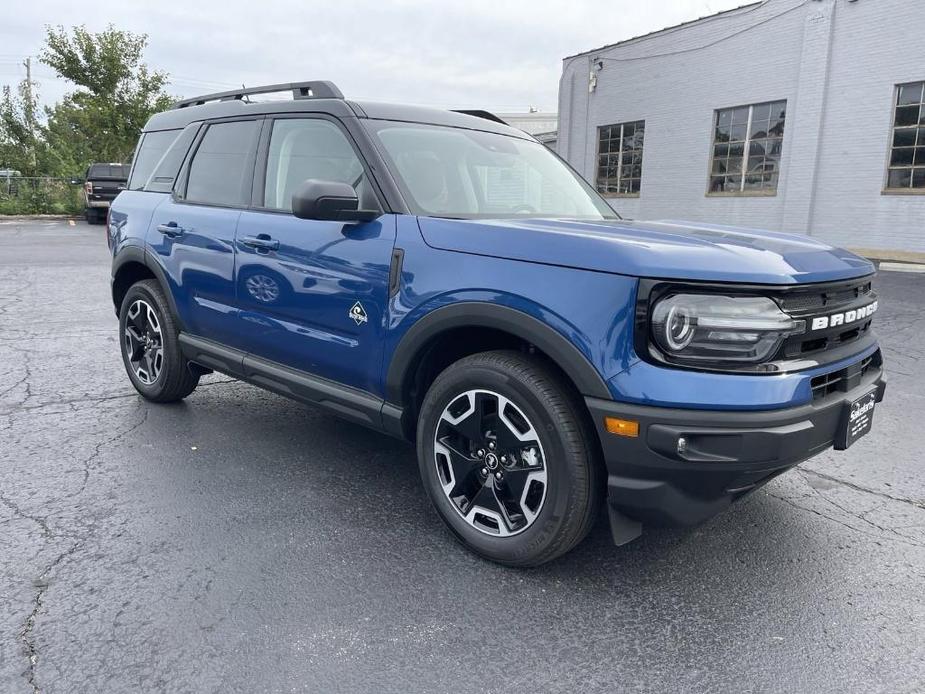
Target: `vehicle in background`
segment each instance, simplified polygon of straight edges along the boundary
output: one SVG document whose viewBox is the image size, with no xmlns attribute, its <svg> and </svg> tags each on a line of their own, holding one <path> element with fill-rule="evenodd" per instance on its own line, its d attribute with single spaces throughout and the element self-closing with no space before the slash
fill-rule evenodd
<svg viewBox="0 0 925 694">
<path fill-rule="evenodd" d="M 539 565 L 568 551 L 587 534 L 600 507 L 606 507 L 615 542 L 627 543 L 647 525 L 699 524 L 788 469 L 829 448 L 844 449 L 869 432 L 885 387 L 882 356 L 872 325 L 878 304 L 871 262 L 809 237 L 691 222 L 622 220 L 593 188 L 537 140 L 485 114 L 349 101 L 329 82 L 305 82 L 190 98 L 151 118 L 143 130 L 128 187 L 111 209 L 107 237 L 112 254 L 112 292 L 124 365 L 134 388 L 152 402 L 172 402 L 191 394 L 203 374 L 215 370 L 415 442 L 423 484 L 437 511 L 456 537 L 481 556 L 512 566 Z M 374 509 L 337 508 L 357 495 L 345 494 L 330 505 L 338 513 L 369 513 L 371 523 L 399 522 L 418 513 L 384 497 Z M 369 461 L 344 458 L 336 468 L 346 487 L 374 479 Z M 291 101 L 254 102 L 251 95 L 291 90 Z M 253 437 L 276 420 L 269 416 L 235 435 Z"/>
<path fill-rule="evenodd" d="M 93 163 L 87 168 L 84 185 L 85 197 L 85 218 L 89 224 L 105 222 L 108 210 L 112 202 L 121 191 L 125 189 L 127 183 L 130 166 L 122 163 Z"/>
</svg>

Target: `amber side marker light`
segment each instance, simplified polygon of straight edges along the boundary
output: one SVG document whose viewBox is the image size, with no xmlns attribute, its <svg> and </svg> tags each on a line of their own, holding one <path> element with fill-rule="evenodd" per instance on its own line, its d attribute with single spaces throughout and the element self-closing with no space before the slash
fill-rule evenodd
<svg viewBox="0 0 925 694">
<path fill-rule="evenodd" d="M 639 425 L 638 421 L 630 420 L 625 420 L 612 417 L 605 417 L 605 426 L 608 432 L 617 435 L 629 437 L 638 437 L 639 433 Z"/>
</svg>

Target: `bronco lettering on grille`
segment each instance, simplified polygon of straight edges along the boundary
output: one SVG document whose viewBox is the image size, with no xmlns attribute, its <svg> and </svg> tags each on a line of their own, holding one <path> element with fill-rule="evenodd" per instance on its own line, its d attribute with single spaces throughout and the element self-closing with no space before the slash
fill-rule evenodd
<svg viewBox="0 0 925 694">
<path fill-rule="evenodd" d="M 873 315 L 878 310 L 878 303 L 876 301 L 868 305 L 860 308 L 826 316 L 817 317 L 812 320 L 811 329 L 813 331 L 836 327 L 842 325 L 848 325 L 865 319 Z"/>
</svg>

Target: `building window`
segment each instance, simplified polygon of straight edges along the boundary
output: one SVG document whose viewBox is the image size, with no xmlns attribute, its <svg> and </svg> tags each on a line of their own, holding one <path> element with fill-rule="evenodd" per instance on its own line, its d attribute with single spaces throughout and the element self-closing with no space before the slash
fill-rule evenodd
<svg viewBox="0 0 925 694">
<path fill-rule="evenodd" d="M 775 193 L 778 186 L 787 101 L 777 101 L 719 110 L 715 111 L 715 124 L 710 174 L 709 194 L 758 195 Z"/>
<path fill-rule="evenodd" d="M 597 190 L 604 195 L 618 195 L 639 196 L 641 182 L 645 121 L 635 121 L 626 123 L 602 126 L 598 130 L 598 164 L 596 180 Z"/>
<path fill-rule="evenodd" d="M 887 189 L 895 191 L 908 191 L 925 192 L 925 82 L 898 85 L 894 117 L 893 134 L 888 172 Z"/>
</svg>

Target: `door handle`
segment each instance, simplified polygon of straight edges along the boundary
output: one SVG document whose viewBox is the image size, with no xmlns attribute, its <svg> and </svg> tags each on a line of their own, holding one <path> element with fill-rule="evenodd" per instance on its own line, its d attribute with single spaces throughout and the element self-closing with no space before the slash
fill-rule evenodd
<svg viewBox="0 0 925 694">
<path fill-rule="evenodd" d="M 170 222 L 166 224 L 159 224 L 157 227 L 157 231 L 168 237 L 174 238 L 180 236 L 184 233 L 185 229 L 177 224 L 176 222 Z"/>
<path fill-rule="evenodd" d="M 266 235 L 261 235 L 257 237 L 242 237 L 241 242 L 243 245 L 260 250 L 278 250 L 281 242 Z"/>
</svg>

